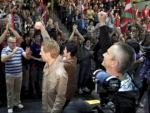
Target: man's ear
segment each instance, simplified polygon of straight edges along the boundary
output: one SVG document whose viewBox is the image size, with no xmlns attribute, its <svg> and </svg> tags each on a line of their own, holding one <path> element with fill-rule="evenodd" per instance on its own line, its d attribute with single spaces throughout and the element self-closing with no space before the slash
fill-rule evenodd
<svg viewBox="0 0 150 113">
<path fill-rule="evenodd" d="M 119 63 L 118 61 L 114 60 L 111 62 L 111 67 L 114 68 L 114 67 L 118 67 Z"/>
<path fill-rule="evenodd" d="M 71 56 L 71 52 L 66 52 L 70 55 L 68 56 Z"/>
<path fill-rule="evenodd" d="M 46 52 L 45 55 L 47 57 L 51 57 L 51 53 L 50 52 Z"/>
</svg>

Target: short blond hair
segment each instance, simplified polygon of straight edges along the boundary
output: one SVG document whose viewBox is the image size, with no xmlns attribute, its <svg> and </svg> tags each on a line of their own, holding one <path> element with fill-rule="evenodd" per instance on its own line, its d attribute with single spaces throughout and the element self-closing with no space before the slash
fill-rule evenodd
<svg viewBox="0 0 150 113">
<path fill-rule="evenodd" d="M 12 36 L 11 35 L 8 39 L 7 37 L 7 42 L 8 42 L 12 40 L 16 40 L 17 42 L 17 38 Z"/>
<path fill-rule="evenodd" d="M 44 53 L 45 52 L 50 52 L 52 58 L 57 58 L 59 56 L 60 52 L 60 48 L 58 44 L 55 40 L 51 39 L 52 40 L 44 41 L 42 43 Z"/>
</svg>

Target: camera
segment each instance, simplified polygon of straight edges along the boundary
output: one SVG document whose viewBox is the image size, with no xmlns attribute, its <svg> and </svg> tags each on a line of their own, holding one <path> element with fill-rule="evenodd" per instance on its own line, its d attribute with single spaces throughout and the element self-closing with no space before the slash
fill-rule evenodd
<svg viewBox="0 0 150 113">
<path fill-rule="evenodd" d="M 98 95 L 98 98 L 89 100 L 84 100 L 80 99 L 80 100 L 75 99 L 75 100 L 70 102 L 68 106 L 65 108 L 63 113 L 115 113 L 116 111 L 115 105 L 112 100 L 115 93 L 117 93 L 120 87 L 121 83 L 121 81 L 116 77 L 111 75 L 105 71 L 100 69 L 98 70 L 96 70 L 93 74 L 93 80 L 95 84 L 95 91 Z"/>
<path fill-rule="evenodd" d="M 113 97 L 116 92 L 118 92 L 119 89 L 121 84 L 121 81 L 115 76 L 110 75 L 110 74 L 103 70 L 100 69 L 96 70 L 93 74 L 94 78 L 93 76 L 93 80 L 95 83 L 95 91 L 99 96 L 100 103 L 99 104 L 97 108 L 95 109 L 97 109 L 97 113 L 115 113 L 115 106 L 113 102 L 112 101 Z M 93 113 L 95 113 L 94 111 Z"/>
<path fill-rule="evenodd" d="M 93 73 L 94 77 L 93 80 L 95 82 L 96 86 L 96 91 L 98 94 L 105 93 L 112 93 L 110 94 L 117 92 L 120 87 L 120 80 L 116 77 L 109 74 L 107 72 L 100 69 L 101 70 L 97 70 Z"/>
</svg>

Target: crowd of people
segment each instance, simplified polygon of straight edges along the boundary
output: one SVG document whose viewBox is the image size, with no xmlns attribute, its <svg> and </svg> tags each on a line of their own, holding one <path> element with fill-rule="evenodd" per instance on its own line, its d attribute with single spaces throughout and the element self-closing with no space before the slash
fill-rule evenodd
<svg viewBox="0 0 150 113">
<path fill-rule="evenodd" d="M 143 95 L 147 90 L 148 96 L 149 110 L 150 108 L 150 91 L 149 89 L 150 77 L 150 14 L 148 4 L 140 11 L 134 2 L 132 8 L 132 21 L 128 22 L 126 32 L 122 32 L 122 17 L 125 7 L 125 2 L 116 2 L 112 0 L 107 1 L 97 0 L 58 0 L 55 5 L 55 14 L 59 17 L 62 24 L 67 27 L 70 36 L 68 38 L 64 31 L 60 28 L 59 22 L 51 18 L 52 7 L 52 3 L 42 0 L 37 1 L 35 0 L 25 0 L 20 2 L 13 0 L 12 1 L 2 2 L 0 5 L 0 50 L 1 54 L 0 71 L 0 90 L 1 104 L 7 103 L 8 113 L 13 113 L 13 107 L 15 106 L 21 109 L 25 106 L 21 103 L 20 94 L 22 98 L 29 95 L 33 98 L 42 98 L 42 109 L 51 113 L 61 113 L 62 109 L 67 106 L 75 94 L 82 95 L 87 94 L 91 94 L 94 88 L 94 84 L 92 81 L 92 73 L 97 69 L 101 68 L 111 75 L 118 77 L 121 81 L 121 87 L 118 94 L 115 103 L 117 103 L 117 113 L 127 113 L 127 110 L 135 112 L 135 104 L 142 106 L 141 99 Z M 122 92 L 130 92 L 135 90 L 139 89 L 139 98 L 135 99 L 132 95 L 130 99 L 137 100 L 131 102 L 128 98 L 123 101 L 118 101 L 125 97 L 129 97 L 128 93 L 122 94 Z M 131 74 L 136 81 L 138 85 L 133 83 L 132 79 L 127 72 Z M 130 103 L 134 106 L 124 106 Z"/>
</svg>

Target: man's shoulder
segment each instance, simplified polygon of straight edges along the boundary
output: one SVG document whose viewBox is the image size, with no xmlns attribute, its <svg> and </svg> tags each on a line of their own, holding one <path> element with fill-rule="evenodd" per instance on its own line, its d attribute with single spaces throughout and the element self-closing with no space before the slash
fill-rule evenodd
<svg viewBox="0 0 150 113">
<path fill-rule="evenodd" d="M 25 52 L 23 51 L 25 50 L 21 47 L 17 47 L 17 51 Z"/>
<path fill-rule="evenodd" d="M 57 64 L 56 71 L 57 71 L 60 72 L 58 71 L 64 72 L 65 70 L 64 66 L 65 64 L 66 63 L 62 62 L 61 63 L 60 62 L 58 66 Z"/>
<path fill-rule="evenodd" d="M 67 65 L 71 66 L 76 64 L 77 62 L 77 58 L 72 58 L 68 60 L 63 60 L 65 67 L 66 65 L 69 66 Z"/>
<path fill-rule="evenodd" d="M 13 51 L 7 46 L 2 49 L 2 54 L 6 52 L 7 53 L 9 51 Z"/>
<path fill-rule="evenodd" d="M 57 66 L 56 70 L 55 70 L 58 77 L 68 77 L 66 76 L 67 74 L 67 73 L 64 67 L 64 63 L 62 62 Z"/>
<path fill-rule="evenodd" d="M 3 50 L 6 50 L 11 49 L 7 46 L 3 47 Z"/>
</svg>

